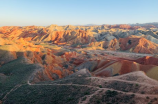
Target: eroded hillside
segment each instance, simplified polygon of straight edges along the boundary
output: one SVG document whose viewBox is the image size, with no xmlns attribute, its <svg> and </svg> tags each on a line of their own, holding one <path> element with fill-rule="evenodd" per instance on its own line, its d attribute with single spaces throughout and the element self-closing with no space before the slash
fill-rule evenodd
<svg viewBox="0 0 158 104">
<path fill-rule="evenodd" d="M 54 87 L 53 93 L 58 93 L 56 100 L 52 100 L 52 103 L 61 103 L 58 97 L 63 96 L 64 103 L 100 103 L 108 103 L 107 100 L 113 104 L 120 102 L 119 104 L 125 104 L 129 99 L 131 104 L 143 104 L 140 102 L 149 103 L 151 102 L 157 104 L 157 85 L 158 75 L 157 77 L 158 69 L 158 58 L 156 54 L 158 53 L 158 45 L 156 39 L 158 39 L 158 29 L 153 26 L 144 27 L 146 26 L 115 25 L 89 26 L 62 26 L 52 25 L 47 27 L 37 26 L 27 26 L 23 27 L 15 26 L 10 26 L 0 27 L 0 100 L 4 103 L 23 103 L 26 99 L 30 103 L 44 103 L 44 101 L 37 100 L 46 94 L 48 101 L 56 96 L 49 94 L 52 92 L 51 88 Z M 67 91 L 65 91 L 65 95 L 62 95 L 60 87 L 69 87 Z M 74 93 L 70 93 L 69 97 L 65 96 L 68 91 L 74 91 Z M 28 91 L 32 95 L 26 94 L 27 97 L 22 96 Z M 139 87 L 136 85 L 137 83 L 141 83 Z M 30 100 L 32 96 L 36 100 Z M 46 89 L 51 92 L 45 92 Z M 40 91 L 41 95 L 36 93 Z M 83 86 L 84 90 L 80 90 Z M 34 93 L 30 91 L 34 89 Z M 55 88 L 57 92 L 54 92 Z M 37 98 L 34 96 L 38 95 Z M 136 74 L 131 74 L 132 72 Z M 79 95 L 74 95 L 79 93 Z M 25 91 L 21 91 L 25 89 Z M 123 98 L 123 100 L 119 99 Z"/>
</svg>

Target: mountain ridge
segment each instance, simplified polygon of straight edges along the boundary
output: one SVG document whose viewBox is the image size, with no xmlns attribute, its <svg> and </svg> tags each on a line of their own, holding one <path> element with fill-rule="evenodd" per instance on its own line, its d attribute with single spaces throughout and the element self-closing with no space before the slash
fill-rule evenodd
<svg viewBox="0 0 158 104">
<path fill-rule="evenodd" d="M 151 102 L 154 104 L 158 104 L 157 97 L 157 83 L 158 79 L 157 75 L 158 71 L 158 62 L 157 64 L 158 56 L 158 45 L 156 39 L 158 39 L 158 28 L 151 26 L 132 26 L 125 24 L 119 25 L 110 25 L 88 26 L 75 26 L 69 25 L 63 26 L 51 25 L 46 27 L 40 26 L 26 26 L 22 27 L 18 26 L 8 26 L 0 27 L 0 103 L 8 104 L 9 103 L 51 103 L 60 104 L 64 103 L 73 104 L 90 103 L 94 104 L 99 103 L 125 104 L 129 102 L 133 104 L 147 104 Z"/>
</svg>

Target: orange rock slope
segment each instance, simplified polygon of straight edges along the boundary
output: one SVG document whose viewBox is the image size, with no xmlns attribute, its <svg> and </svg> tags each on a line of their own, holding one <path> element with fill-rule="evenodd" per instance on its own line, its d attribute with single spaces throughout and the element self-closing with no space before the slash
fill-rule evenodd
<svg viewBox="0 0 158 104">
<path fill-rule="evenodd" d="M 120 38 L 119 41 L 121 50 L 126 51 L 124 50 L 128 50 L 132 52 L 139 53 L 147 53 L 151 54 L 156 53 L 158 52 L 158 46 L 157 44 L 150 41 L 142 37 L 132 36 L 125 38 Z"/>
<path fill-rule="evenodd" d="M 42 27 L 30 26 L 26 26 L 28 27 L 1 27 L 0 29 L 0 33 L 2 34 L 1 36 L 5 38 L 10 38 L 8 39 L 15 40 L 21 38 L 22 38 L 27 41 L 34 41 L 38 42 L 45 41 L 51 41 L 52 43 L 61 45 L 64 44 L 71 44 L 69 45 L 76 44 L 89 44 L 87 43 L 95 41 L 94 37 L 90 36 L 92 35 L 87 31 L 77 29 L 79 30 L 69 30 L 57 31 L 53 31 L 48 28 Z"/>
<path fill-rule="evenodd" d="M 112 60 L 104 60 L 100 61 L 95 61 L 92 63 L 90 64 L 94 66 L 92 67 L 88 70 L 92 70 L 90 71 L 94 74 L 92 75 L 103 77 L 110 77 L 118 75 L 120 75 L 128 73 L 135 71 L 144 71 L 147 75 L 148 76 L 154 79 L 158 80 L 157 74 L 158 70 L 158 66 L 154 65 L 151 65 L 155 63 L 147 64 L 146 63 L 142 64 L 136 63 L 135 61 L 123 60 L 114 61 Z"/>
</svg>

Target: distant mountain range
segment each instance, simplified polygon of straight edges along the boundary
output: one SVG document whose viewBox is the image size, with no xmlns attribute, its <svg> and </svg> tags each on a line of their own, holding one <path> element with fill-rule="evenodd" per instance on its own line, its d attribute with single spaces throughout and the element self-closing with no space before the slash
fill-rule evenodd
<svg viewBox="0 0 158 104">
<path fill-rule="evenodd" d="M 149 23 L 141 23 L 129 24 L 127 25 L 134 26 L 140 26 L 153 25 L 157 27 L 158 27 L 158 22 L 153 22 Z M 86 26 L 97 26 L 99 24 L 85 24 L 87 25 L 83 25 Z M 113 25 L 111 24 L 101 24 L 104 25 Z M 115 24 L 118 25 L 122 25 L 120 24 Z M 76 24 L 76 26 L 77 26 L 77 25 Z"/>
</svg>

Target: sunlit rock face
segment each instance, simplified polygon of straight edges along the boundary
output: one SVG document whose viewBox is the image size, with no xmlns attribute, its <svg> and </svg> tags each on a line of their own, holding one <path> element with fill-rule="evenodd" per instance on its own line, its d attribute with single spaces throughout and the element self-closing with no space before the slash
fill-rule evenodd
<svg viewBox="0 0 158 104">
<path fill-rule="evenodd" d="M 132 52 L 139 53 L 148 53 L 152 54 L 153 53 L 157 53 L 158 49 L 158 45 L 142 37 L 132 36 L 131 37 L 123 38 L 121 38 L 119 39 L 121 50 L 128 50 Z"/>
<path fill-rule="evenodd" d="M 55 80 L 63 78 L 68 76 L 82 69 L 90 70 L 88 75 L 95 76 L 104 77 L 108 77 L 125 74 L 134 71 L 144 71 L 148 76 L 157 80 L 158 78 L 152 76 L 156 72 L 157 64 L 157 56 L 146 56 L 134 54 L 125 54 L 130 52 L 139 53 L 154 54 L 158 53 L 158 46 L 157 42 L 158 36 L 157 37 L 158 31 L 157 27 L 149 26 L 141 26 L 119 25 L 113 25 L 91 26 L 72 26 L 70 25 L 64 26 L 51 25 L 46 27 L 38 26 L 27 26 L 23 27 L 15 26 L 10 26 L 0 27 L 0 66 L 6 65 L 6 64 L 22 57 L 27 59 L 33 64 L 37 64 L 41 67 L 35 70 L 31 77 L 32 83 L 50 80 Z M 113 53 L 110 51 L 118 51 Z"/>
</svg>

